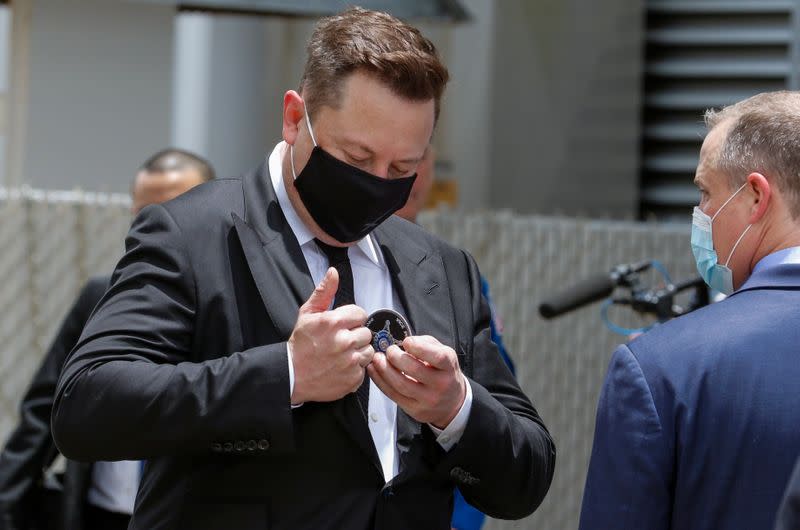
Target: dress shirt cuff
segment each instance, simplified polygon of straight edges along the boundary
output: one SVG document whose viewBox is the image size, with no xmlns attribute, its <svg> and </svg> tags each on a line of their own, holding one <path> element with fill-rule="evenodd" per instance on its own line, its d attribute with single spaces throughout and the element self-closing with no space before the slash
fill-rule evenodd
<svg viewBox="0 0 800 530">
<path fill-rule="evenodd" d="M 471 410 L 473 395 L 469 380 L 465 378 L 466 382 L 466 393 L 464 401 L 458 413 L 450 423 L 444 430 L 439 429 L 432 424 L 428 424 L 430 428 L 437 437 L 436 439 L 440 446 L 446 451 L 451 450 L 460 440 L 465 430 Z"/>
<path fill-rule="evenodd" d="M 293 393 L 295 380 L 292 356 L 292 352 L 290 344 L 287 342 L 287 352 L 288 366 L 289 380 L 289 384 L 290 404 L 291 402 L 291 397 Z M 291 408 L 294 409 L 302 406 L 302 403 L 298 404 L 291 404 Z"/>
</svg>

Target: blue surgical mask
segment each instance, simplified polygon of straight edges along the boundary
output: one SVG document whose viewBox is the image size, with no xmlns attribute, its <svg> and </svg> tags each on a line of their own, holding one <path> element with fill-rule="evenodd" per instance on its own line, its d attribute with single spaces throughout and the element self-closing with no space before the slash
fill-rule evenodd
<svg viewBox="0 0 800 530">
<path fill-rule="evenodd" d="M 713 245 L 712 228 L 714 220 L 728 203 L 745 187 L 746 182 L 719 208 L 713 217 L 708 216 L 697 205 L 693 211 L 693 219 L 691 239 L 691 244 L 698 272 L 709 287 L 727 295 L 733 293 L 732 272 L 728 265 L 735 250 L 752 225 L 747 226 L 734 245 L 724 265 L 718 264 L 718 257 Z"/>
</svg>

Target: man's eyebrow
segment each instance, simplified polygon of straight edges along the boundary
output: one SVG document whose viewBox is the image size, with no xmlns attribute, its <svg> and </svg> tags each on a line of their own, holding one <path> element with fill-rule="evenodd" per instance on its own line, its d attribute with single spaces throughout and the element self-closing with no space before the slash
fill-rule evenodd
<svg viewBox="0 0 800 530">
<path fill-rule="evenodd" d="M 373 150 L 366 145 L 358 141 L 346 138 L 342 140 L 344 148 L 354 148 L 359 149 L 366 152 L 371 156 L 375 154 Z"/>
<path fill-rule="evenodd" d="M 344 148 L 356 148 L 364 151 L 370 156 L 374 156 L 375 152 L 368 146 L 359 141 L 353 139 L 345 138 L 341 140 Z M 421 161 L 424 156 L 424 152 L 421 156 L 409 158 L 397 161 L 400 163 L 417 164 Z"/>
</svg>

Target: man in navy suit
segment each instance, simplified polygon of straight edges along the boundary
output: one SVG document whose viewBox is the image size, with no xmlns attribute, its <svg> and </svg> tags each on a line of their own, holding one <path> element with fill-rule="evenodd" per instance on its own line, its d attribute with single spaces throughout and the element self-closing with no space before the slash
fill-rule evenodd
<svg viewBox="0 0 800 530">
<path fill-rule="evenodd" d="M 581 514 L 580 529 L 770 529 L 800 447 L 800 396 L 794 390 L 800 377 L 798 346 L 800 339 L 800 92 L 763 93 L 719 111 L 706 112 L 707 131 L 695 179 L 702 198 L 694 213 L 691 245 L 701 274 L 711 287 L 730 294 L 727 299 L 660 326 L 614 352 L 599 400 L 594 441 Z"/>
</svg>

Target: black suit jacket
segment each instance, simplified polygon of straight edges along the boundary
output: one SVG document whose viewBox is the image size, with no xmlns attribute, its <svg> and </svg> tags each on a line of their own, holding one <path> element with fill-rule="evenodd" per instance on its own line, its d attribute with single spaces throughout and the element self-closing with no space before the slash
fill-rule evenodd
<svg viewBox="0 0 800 530">
<path fill-rule="evenodd" d="M 153 529 L 376 528 L 449 528 L 454 484 L 478 508 L 494 517 L 519 518 L 531 513 L 543 499 L 552 478 L 555 453 L 553 443 L 531 402 L 520 389 L 490 339 L 488 307 L 481 295 L 478 269 L 471 258 L 407 222 L 394 217 L 372 232 L 389 266 L 393 283 L 416 334 L 430 334 L 454 348 L 471 377 L 474 398 L 468 424 L 459 444 L 445 454 L 429 429 L 398 410 L 399 475 L 386 485 L 375 449 L 354 394 L 333 403 L 310 403 L 291 409 L 286 344 L 296 320 L 299 307 L 315 289 L 302 252 L 278 205 L 266 163 L 248 175 L 207 183 L 168 203 L 149 207 L 137 217 L 126 241 L 127 251 L 114 273 L 111 286 L 87 326 L 60 379 L 53 418 L 55 441 L 66 456 L 84 460 L 148 459 L 131 528 Z"/>
<path fill-rule="evenodd" d="M 109 285 L 110 277 L 96 277 L 89 280 L 68 312 L 64 320 L 21 402 L 19 423 L 8 439 L 0 457 L 0 530 L 19 530 L 31 528 L 43 523 L 43 516 L 52 515 L 56 520 L 48 522 L 61 529 L 78 530 L 82 528 L 82 509 L 90 477 L 90 464 L 72 461 L 68 461 L 63 481 L 63 495 L 57 498 L 57 506 L 48 506 L 43 497 L 51 494 L 40 487 L 44 470 L 49 467 L 58 454 L 50 429 L 50 418 L 59 375 L 67 356 L 77 343 L 86 322 Z M 56 508 L 56 513 L 46 515 L 47 508 Z"/>
</svg>

